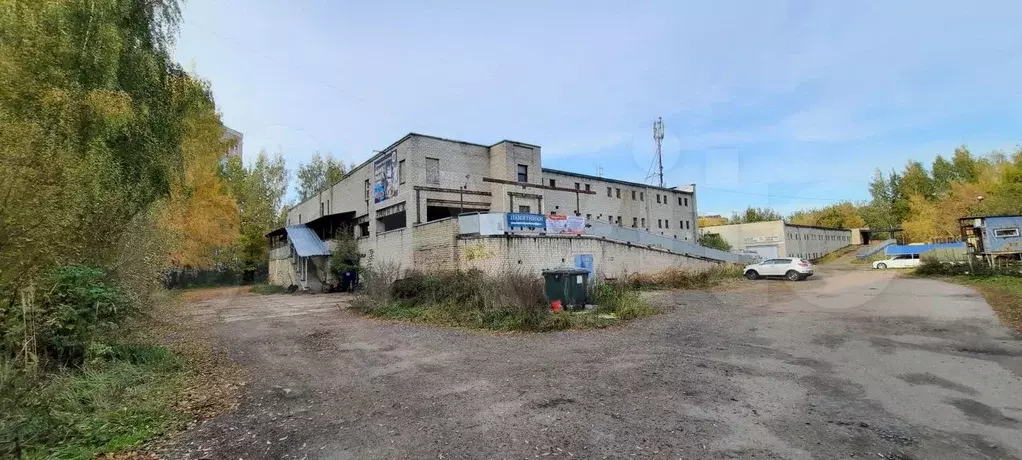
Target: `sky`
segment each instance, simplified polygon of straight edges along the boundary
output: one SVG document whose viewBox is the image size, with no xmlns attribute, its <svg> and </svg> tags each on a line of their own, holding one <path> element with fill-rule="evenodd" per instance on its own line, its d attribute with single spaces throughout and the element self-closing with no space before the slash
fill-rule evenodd
<svg viewBox="0 0 1022 460">
<path fill-rule="evenodd" d="M 318 151 L 357 164 L 411 131 L 484 144 L 509 139 L 542 146 L 544 167 L 646 183 L 653 157 L 652 122 L 664 117 L 664 182 L 669 186 L 696 183 L 699 214 L 726 214 L 751 206 L 770 206 L 784 213 L 845 200 L 867 200 L 867 184 L 874 169 L 900 169 L 909 159 L 927 163 L 963 144 L 975 153 L 1015 150 L 1022 142 L 1022 16 L 1022 1 L 785 1 L 653 2 L 639 1 L 336 1 L 192 0 L 187 2 L 175 52 L 184 67 L 210 82 L 225 124 L 244 133 L 244 156 L 250 160 L 261 150 L 282 153 L 292 169 Z"/>
</svg>

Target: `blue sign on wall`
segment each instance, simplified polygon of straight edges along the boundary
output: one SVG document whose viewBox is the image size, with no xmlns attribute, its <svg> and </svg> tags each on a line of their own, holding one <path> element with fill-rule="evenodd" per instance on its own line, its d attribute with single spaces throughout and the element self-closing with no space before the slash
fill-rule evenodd
<svg viewBox="0 0 1022 460">
<path fill-rule="evenodd" d="M 507 223 L 509 228 L 516 228 L 537 229 L 541 230 L 546 228 L 546 220 L 545 216 L 541 214 L 521 213 L 507 213 Z"/>
<path fill-rule="evenodd" d="M 590 279 L 592 279 L 593 272 L 594 268 L 594 262 L 592 254 L 577 254 L 575 257 L 575 267 L 586 270 L 590 275 Z"/>
</svg>

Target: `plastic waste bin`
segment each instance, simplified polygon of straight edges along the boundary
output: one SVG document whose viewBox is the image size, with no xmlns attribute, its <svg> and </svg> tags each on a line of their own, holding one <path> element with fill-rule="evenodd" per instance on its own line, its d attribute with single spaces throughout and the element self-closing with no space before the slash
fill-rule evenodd
<svg viewBox="0 0 1022 460">
<path fill-rule="evenodd" d="M 583 309 L 587 302 L 589 272 L 585 269 L 573 268 L 555 268 L 542 271 L 545 282 L 545 294 L 548 302 L 559 301 L 567 309 Z"/>
</svg>

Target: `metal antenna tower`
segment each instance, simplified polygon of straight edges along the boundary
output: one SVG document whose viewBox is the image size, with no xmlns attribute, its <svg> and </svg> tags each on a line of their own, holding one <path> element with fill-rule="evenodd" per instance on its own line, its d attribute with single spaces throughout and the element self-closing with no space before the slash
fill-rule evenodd
<svg viewBox="0 0 1022 460">
<path fill-rule="evenodd" d="M 655 175 L 658 179 L 659 186 L 664 188 L 662 153 L 662 142 L 664 138 L 664 125 L 661 117 L 658 117 L 658 120 L 653 123 L 653 137 L 656 146 L 655 157 L 654 161 L 656 162 L 657 172 Z"/>
</svg>

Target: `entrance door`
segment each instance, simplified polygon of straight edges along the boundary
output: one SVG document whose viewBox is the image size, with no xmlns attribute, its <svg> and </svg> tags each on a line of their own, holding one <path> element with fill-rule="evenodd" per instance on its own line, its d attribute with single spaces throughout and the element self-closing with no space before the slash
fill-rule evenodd
<svg viewBox="0 0 1022 460">
<path fill-rule="evenodd" d="M 776 245 L 763 245 L 759 246 L 747 246 L 746 249 L 757 253 L 761 257 L 765 260 L 774 258 L 778 257 L 778 249 Z"/>
</svg>

